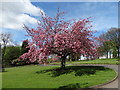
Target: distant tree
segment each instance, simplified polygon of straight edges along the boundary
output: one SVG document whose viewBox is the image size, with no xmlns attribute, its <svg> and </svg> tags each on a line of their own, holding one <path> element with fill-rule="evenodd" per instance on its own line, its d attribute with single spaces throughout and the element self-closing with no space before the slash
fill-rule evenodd
<svg viewBox="0 0 120 90">
<path fill-rule="evenodd" d="M 111 28 L 106 34 L 106 38 L 109 40 L 113 41 L 115 45 L 115 46 L 117 49 L 118 58 L 120 58 L 120 28 Z"/>
<path fill-rule="evenodd" d="M 72 61 L 78 61 L 79 60 L 81 55 L 77 53 L 73 53 L 69 55 L 69 59 Z"/>
<path fill-rule="evenodd" d="M 110 59 L 111 57 L 111 50 L 115 49 L 114 48 L 114 43 L 111 41 L 105 41 L 103 44 L 102 48 L 104 49 L 102 49 L 105 53 L 106 51 L 107 57 L 108 58 L 110 52 Z"/>
<path fill-rule="evenodd" d="M 118 59 L 120 56 L 120 28 L 112 28 L 105 33 L 100 35 L 100 39 L 102 39 L 106 40 L 101 42 L 103 50 L 103 51 L 107 50 L 105 51 L 110 51 L 111 48 L 115 57 L 116 55 L 114 54 L 118 53 L 117 54 Z M 106 41 L 107 41 L 107 42 L 106 43 Z"/>
<path fill-rule="evenodd" d="M 21 47 L 21 55 L 28 52 L 30 48 L 27 48 L 28 44 L 28 40 L 24 40 Z"/>
<path fill-rule="evenodd" d="M 10 66 L 12 61 L 13 60 L 19 58 L 20 54 L 20 47 L 18 46 L 7 46 L 6 49 L 4 56 L 4 62 L 5 60 L 4 66 Z"/>
<path fill-rule="evenodd" d="M 9 33 L 0 33 L 0 39 L 2 47 L 4 47 L 4 49 L 2 53 L 4 57 L 4 53 L 7 45 L 11 40 L 11 34 Z"/>
<path fill-rule="evenodd" d="M 12 38 L 11 33 L 0 33 L 0 39 L 2 47 L 3 47 L 2 52 L 2 71 L 4 71 L 4 65 L 3 67 L 4 63 L 4 56 L 6 49 L 7 44 L 12 40 L 11 38 L 11 36 Z"/>
<path fill-rule="evenodd" d="M 43 63 L 43 59 L 45 64 L 46 59 L 49 55 L 56 54 L 59 58 L 60 56 L 61 64 L 61 68 L 64 69 L 65 67 L 66 57 L 71 54 L 74 53 L 83 54 L 83 55 L 88 57 L 95 58 L 97 54 L 96 46 L 94 40 L 92 39 L 94 39 L 92 35 L 93 33 L 90 28 L 92 27 L 90 24 L 89 18 L 85 19 L 81 19 L 77 20 L 66 21 L 60 16 L 64 14 L 64 12 L 59 12 L 59 9 L 57 15 L 53 18 L 52 18 L 48 16 L 47 15 L 42 17 L 42 19 L 38 25 L 37 29 L 29 29 L 26 25 L 25 28 L 28 34 L 28 36 L 31 36 L 31 41 L 29 44 L 30 49 L 29 52 L 22 55 L 21 58 L 25 59 L 29 58 L 29 60 L 34 62 L 34 61 L 38 60 L 41 63 Z"/>
<path fill-rule="evenodd" d="M 2 70 L 2 54 L 1 43 L 0 44 L 0 73 Z"/>
<path fill-rule="evenodd" d="M 117 53 L 118 55 L 117 48 L 114 48 L 112 54 L 113 54 L 113 58 L 117 58 L 118 57 Z"/>
</svg>

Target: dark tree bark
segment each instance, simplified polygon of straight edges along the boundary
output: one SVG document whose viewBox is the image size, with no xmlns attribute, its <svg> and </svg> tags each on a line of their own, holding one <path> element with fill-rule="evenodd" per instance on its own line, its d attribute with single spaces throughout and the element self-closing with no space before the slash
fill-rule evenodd
<svg viewBox="0 0 120 90">
<path fill-rule="evenodd" d="M 61 59 L 61 69 L 65 69 L 65 65 L 66 61 L 64 60 L 66 60 L 66 56 L 62 56 Z"/>
<path fill-rule="evenodd" d="M 108 50 L 107 52 L 107 60 L 108 58 Z"/>
</svg>

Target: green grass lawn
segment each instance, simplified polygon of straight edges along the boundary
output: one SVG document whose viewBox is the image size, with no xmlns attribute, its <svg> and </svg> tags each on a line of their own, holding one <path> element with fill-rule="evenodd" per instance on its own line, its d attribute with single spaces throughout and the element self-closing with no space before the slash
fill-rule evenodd
<svg viewBox="0 0 120 90">
<path fill-rule="evenodd" d="M 0 90 L 2 90 L 2 73 L 0 73 Z"/>
<path fill-rule="evenodd" d="M 23 66 L 10 68 L 6 68 L 6 72 L 3 72 L 2 75 L 3 80 L 2 83 L 3 88 L 55 88 L 59 89 L 64 88 L 83 88 L 87 87 L 104 83 L 111 80 L 116 76 L 116 72 L 111 69 L 106 68 L 99 66 L 67 66 L 65 70 L 62 70 L 58 67 L 60 66 L 36 66 L 33 65 L 29 66 Z"/>
<path fill-rule="evenodd" d="M 120 60 L 119 62 L 118 59 L 97 59 L 95 60 L 84 60 L 76 61 L 66 62 L 66 64 L 120 64 Z M 57 64 L 57 65 L 61 63 L 50 63 L 53 64 Z"/>
</svg>

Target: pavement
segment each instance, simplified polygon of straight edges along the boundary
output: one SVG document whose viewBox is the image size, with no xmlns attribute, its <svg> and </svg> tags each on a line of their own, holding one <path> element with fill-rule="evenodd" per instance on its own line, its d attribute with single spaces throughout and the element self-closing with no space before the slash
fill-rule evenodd
<svg viewBox="0 0 120 90">
<path fill-rule="evenodd" d="M 112 82 L 102 86 L 96 88 L 119 88 L 118 85 L 119 87 L 118 83 L 119 85 L 118 81 L 118 78 Z M 118 70 L 118 65 L 112 65 L 100 64 L 94 64 L 96 65 L 91 64 L 87 64 L 83 66 L 89 66 L 87 65 L 92 66 L 102 66 L 107 67 L 113 69 L 118 73 L 119 69 Z"/>
<path fill-rule="evenodd" d="M 104 85 L 98 88 L 119 88 L 118 85 L 118 77 L 116 80 L 108 84 Z M 118 74 L 118 65 L 110 65 L 107 67 L 114 69 Z"/>
</svg>

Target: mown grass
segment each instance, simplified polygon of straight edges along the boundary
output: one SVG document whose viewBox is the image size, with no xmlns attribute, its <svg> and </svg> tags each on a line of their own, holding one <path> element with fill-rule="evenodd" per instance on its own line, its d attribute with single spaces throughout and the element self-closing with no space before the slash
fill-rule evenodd
<svg viewBox="0 0 120 90">
<path fill-rule="evenodd" d="M 71 88 L 84 88 L 95 85 L 101 84 L 111 80 L 112 79 L 116 76 L 116 72 L 111 69 L 106 68 L 99 66 L 67 66 L 65 70 L 60 69 L 58 66 L 22 66 L 20 67 L 6 68 L 6 72 L 3 72 L 2 75 L 3 80 L 2 81 L 3 84 L 2 85 L 3 88 L 54 88 L 58 89 Z"/>
<path fill-rule="evenodd" d="M 118 64 L 120 64 L 120 60 L 119 62 L 118 59 L 97 59 L 95 60 L 83 60 L 77 61 L 73 61 L 69 62 L 71 61 L 66 62 L 66 64 L 115 64 L 113 65 Z M 51 63 L 49 64 L 54 64 L 59 65 L 60 63 L 61 62 L 57 63 Z"/>
<path fill-rule="evenodd" d="M 2 90 L 2 73 L 0 73 L 0 90 Z"/>
</svg>

